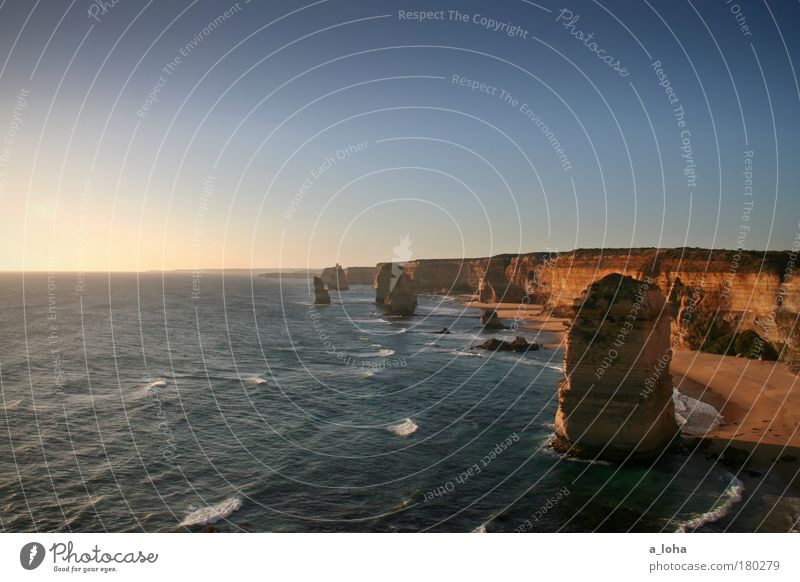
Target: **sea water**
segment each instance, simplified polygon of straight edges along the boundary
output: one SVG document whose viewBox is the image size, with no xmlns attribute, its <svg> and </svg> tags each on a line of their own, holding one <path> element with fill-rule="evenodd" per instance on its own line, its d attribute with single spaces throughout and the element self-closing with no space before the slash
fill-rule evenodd
<svg viewBox="0 0 800 582">
<path fill-rule="evenodd" d="M 566 459 L 549 449 L 564 351 L 550 348 L 525 354 L 491 353 L 469 349 L 486 338 L 475 311 L 442 297 L 422 296 L 414 318 L 389 318 L 373 303 L 374 291 L 365 285 L 332 294 L 332 306 L 312 306 L 313 290 L 307 280 L 256 277 L 248 273 L 194 275 L 190 273 L 91 274 L 81 286 L 73 273 L 0 274 L 0 527 L 4 531 L 196 531 L 209 525 L 225 531 L 458 531 L 787 531 L 797 510 L 796 499 L 777 479 L 737 474 L 699 456 L 666 455 L 650 465 L 628 467 Z M 521 335 L 544 343 L 554 339 L 523 331 Z M 432 333 L 446 326 L 452 334 Z"/>
</svg>

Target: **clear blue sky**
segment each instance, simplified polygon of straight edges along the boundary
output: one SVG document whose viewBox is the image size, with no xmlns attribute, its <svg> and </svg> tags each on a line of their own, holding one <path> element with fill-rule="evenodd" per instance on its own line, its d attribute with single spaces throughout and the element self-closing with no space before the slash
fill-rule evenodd
<svg viewBox="0 0 800 582">
<path fill-rule="evenodd" d="M 492 253 L 587 247 L 671 246 L 790 249 L 800 221 L 798 154 L 800 99 L 797 82 L 800 6 L 787 2 L 550 2 L 400 2 L 333 0 L 317 2 L 150 2 L 122 0 L 101 10 L 97 3 L 13 0 L 0 6 L 0 219 L 5 240 L 0 269 L 136 269 L 209 267 L 365 265 L 392 258 L 403 235 L 410 235 L 412 257 L 484 256 Z M 429 20 L 412 20 L 411 12 L 436 11 Z M 460 80 L 477 81 L 474 90 Z"/>
</svg>

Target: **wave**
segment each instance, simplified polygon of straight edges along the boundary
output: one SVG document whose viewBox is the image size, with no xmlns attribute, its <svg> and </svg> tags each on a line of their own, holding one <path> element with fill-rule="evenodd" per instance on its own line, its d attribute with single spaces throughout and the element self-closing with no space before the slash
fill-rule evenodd
<svg viewBox="0 0 800 582">
<path fill-rule="evenodd" d="M 704 525 L 715 522 L 727 515 L 733 506 L 741 500 L 744 489 L 743 483 L 733 475 L 727 474 L 730 478 L 730 483 L 721 497 L 722 503 L 716 507 L 685 522 L 681 523 L 675 531 L 675 533 L 682 533 L 691 532 L 696 530 Z"/>
<path fill-rule="evenodd" d="M 572 456 L 561 453 L 555 450 L 550 446 L 545 446 L 545 442 L 552 440 L 554 435 L 550 434 L 542 443 L 537 445 L 537 450 L 541 453 L 550 456 L 555 457 L 561 461 L 571 462 L 591 465 L 604 466 L 613 466 L 614 464 L 608 461 L 597 459 L 585 459 Z M 549 429 L 553 429 L 551 424 L 546 425 Z"/>
<path fill-rule="evenodd" d="M 142 389 L 130 395 L 127 399 L 133 401 L 139 400 L 149 396 L 152 394 L 158 394 L 158 388 L 163 388 L 167 386 L 166 382 L 162 380 L 157 380 L 149 383 Z"/>
<path fill-rule="evenodd" d="M 449 352 L 454 354 L 458 356 L 475 357 L 486 357 L 481 353 L 476 351 L 464 350 L 448 350 Z"/>
<path fill-rule="evenodd" d="M 180 524 L 182 526 L 193 526 L 213 524 L 222 519 L 226 518 L 241 508 L 243 502 L 238 498 L 228 498 L 220 503 L 199 509 L 189 514 Z"/>
<path fill-rule="evenodd" d="M 395 425 L 388 426 L 386 429 L 400 436 L 408 436 L 412 434 L 417 431 L 419 427 L 414 421 L 407 417 L 402 423 Z"/>
<path fill-rule="evenodd" d="M 264 385 L 268 384 L 268 380 L 259 377 L 255 377 L 248 380 L 248 382 L 254 385 Z"/>
<path fill-rule="evenodd" d="M 372 318 L 350 319 L 351 322 L 356 323 L 361 323 L 384 324 L 390 324 L 391 322 L 379 317 L 377 318 Z"/>
<path fill-rule="evenodd" d="M 23 401 L 21 398 L 16 400 L 12 401 L 6 403 L 4 408 L 7 411 L 16 409 Z"/>
<path fill-rule="evenodd" d="M 356 353 L 350 354 L 354 357 L 359 358 L 373 358 L 377 357 L 380 358 L 384 358 L 389 357 L 395 355 L 395 350 L 384 348 L 373 352 Z"/>
</svg>

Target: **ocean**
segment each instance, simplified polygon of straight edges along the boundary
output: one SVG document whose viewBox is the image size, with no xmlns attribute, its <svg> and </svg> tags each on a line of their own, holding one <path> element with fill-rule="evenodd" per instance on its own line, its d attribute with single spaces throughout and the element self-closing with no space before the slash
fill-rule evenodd
<svg viewBox="0 0 800 582">
<path fill-rule="evenodd" d="M 443 296 L 421 296 L 416 317 L 384 318 L 368 285 L 332 293 L 332 306 L 312 306 L 313 291 L 307 280 L 254 277 L 243 273 L 201 275 L 181 273 L 0 274 L 0 529 L 9 532 L 161 532 L 200 531 L 212 524 L 217 531 L 302 532 L 398 532 L 787 531 L 800 512 L 797 499 L 780 480 L 755 474 L 737 475 L 701 455 L 667 454 L 649 466 L 623 466 L 569 460 L 548 449 L 564 353 L 557 348 L 524 354 L 490 353 L 468 349 L 489 336 L 513 339 L 515 332 L 482 333 L 477 312 Z M 553 339 L 522 331 L 518 334 L 541 342 Z M 446 325 L 450 335 L 433 333 Z"/>
</svg>

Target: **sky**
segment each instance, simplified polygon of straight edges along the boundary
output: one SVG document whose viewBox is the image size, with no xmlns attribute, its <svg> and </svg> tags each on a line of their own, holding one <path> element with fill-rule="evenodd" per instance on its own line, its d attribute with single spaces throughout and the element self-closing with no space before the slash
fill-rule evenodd
<svg viewBox="0 0 800 582">
<path fill-rule="evenodd" d="M 486 256 L 499 253 L 641 246 L 790 249 L 800 229 L 799 90 L 795 63 L 800 62 L 799 5 L 787 2 L 670 1 L 535 3 L 526 0 L 415 2 L 321 0 L 314 2 L 7 0 L 0 4 L 0 270 L 122 270 L 354 266 L 399 259 Z"/>
</svg>

